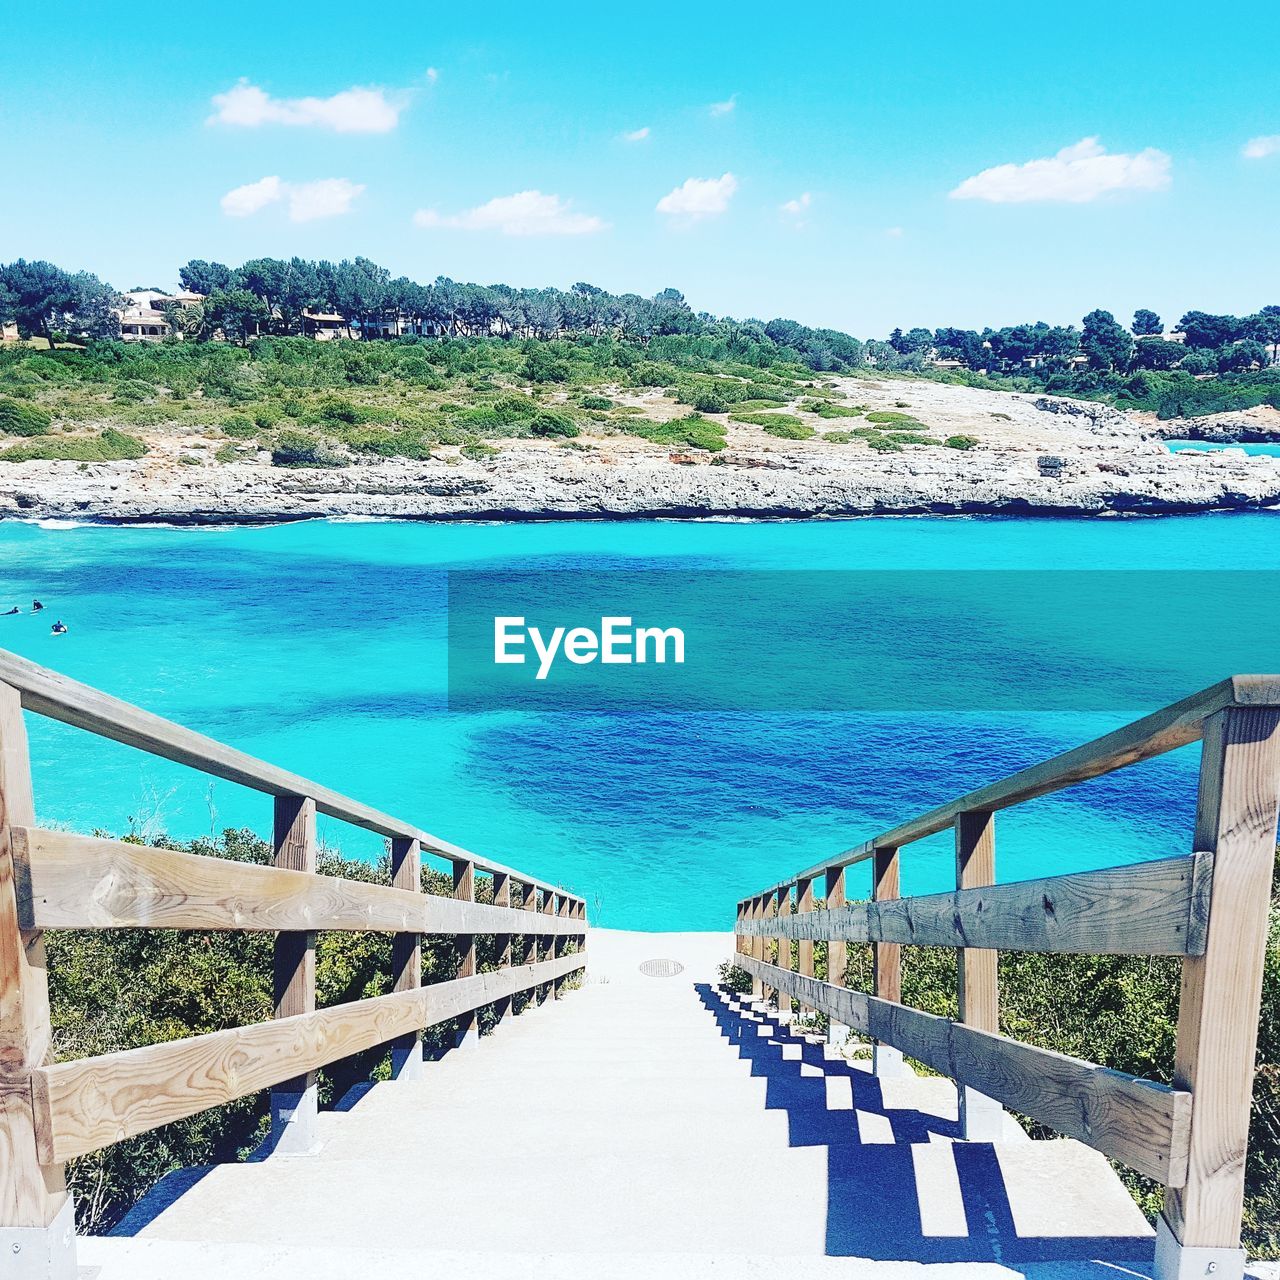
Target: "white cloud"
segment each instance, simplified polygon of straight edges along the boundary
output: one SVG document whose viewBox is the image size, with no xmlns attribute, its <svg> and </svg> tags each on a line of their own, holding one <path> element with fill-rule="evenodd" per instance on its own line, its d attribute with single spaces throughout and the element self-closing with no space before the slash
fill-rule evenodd
<svg viewBox="0 0 1280 1280">
<path fill-rule="evenodd" d="M 290 184 L 288 193 L 290 221 L 303 222 L 343 215 L 349 212 L 355 199 L 366 189 L 364 184 L 357 184 L 343 178 L 330 178 L 299 184 Z"/>
<path fill-rule="evenodd" d="M 711 103 L 708 108 L 709 114 L 713 117 L 720 117 L 732 113 L 736 107 L 737 94 L 733 93 L 727 100 Z"/>
<path fill-rule="evenodd" d="M 283 181 L 277 176 L 270 176 L 227 192 L 220 201 L 224 214 L 234 217 L 250 216 L 271 205 L 287 201 L 289 220 L 297 223 L 348 214 L 354 201 L 366 187 L 343 178 L 322 179 L 306 183 L 291 183 Z"/>
<path fill-rule="evenodd" d="M 893 226 L 885 229 L 884 235 L 889 238 L 899 239 L 903 237 L 905 233 L 901 226 Z"/>
<path fill-rule="evenodd" d="M 426 70 L 425 77 L 428 83 L 435 84 L 439 77 L 439 72 L 437 68 L 433 66 L 429 66 Z"/>
<path fill-rule="evenodd" d="M 530 190 L 503 197 L 497 197 L 480 206 L 451 215 L 444 215 L 433 209 L 420 209 L 414 215 L 414 225 L 425 228 L 449 228 L 473 231 L 496 231 L 509 236 L 560 235 L 590 234 L 606 229 L 608 224 L 598 217 L 572 211 L 571 202 L 534 190 Z"/>
<path fill-rule="evenodd" d="M 722 214 L 727 210 L 730 201 L 739 186 L 736 177 L 729 171 L 717 179 L 690 178 L 661 199 L 655 207 L 658 212 L 668 215 L 693 219 Z"/>
<path fill-rule="evenodd" d="M 278 176 L 267 176 L 256 182 L 244 185 L 227 192 L 220 200 L 221 208 L 226 215 L 234 217 L 245 217 L 253 214 L 284 197 L 285 185 Z"/>
<path fill-rule="evenodd" d="M 1096 137 L 1088 137 L 1048 158 L 1037 159 L 1021 164 L 1003 164 L 983 171 L 959 184 L 949 195 L 954 199 L 974 199 L 997 203 L 1044 201 L 1083 203 L 1117 190 L 1160 191 L 1170 186 L 1171 157 L 1153 147 L 1134 154 L 1108 154 Z"/>
<path fill-rule="evenodd" d="M 1262 159 L 1280 153 L 1280 134 L 1254 137 L 1247 142 L 1242 149 L 1242 154 L 1245 158 L 1254 159 Z"/>
<path fill-rule="evenodd" d="M 624 141 L 633 143 L 645 140 L 650 136 L 650 126 L 645 126 L 628 132 L 624 132 L 621 136 Z"/>
<path fill-rule="evenodd" d="M 212 102 L 216 110 L 206 123 L 255 128 L 267 124 L 325 128 L 340 133 L 386 133 L 396 128 L 401 112 L 408 106 L 408 95 L 403 93 L 389 94 L 381 88 L 354 87 L 325 98 L 309 97 L 290 99 L 274 98 L 265 91 L 243 79 L 226 93 L 214 95 Z"/>
<path fill-rule="evenodd" d="M 809 210 L 812 201 L 811 193 L 805 192 L 799 196 L 785 202 L 779 207 L 783 212 L 796 217 L 801 217 Z"/>
</svg>

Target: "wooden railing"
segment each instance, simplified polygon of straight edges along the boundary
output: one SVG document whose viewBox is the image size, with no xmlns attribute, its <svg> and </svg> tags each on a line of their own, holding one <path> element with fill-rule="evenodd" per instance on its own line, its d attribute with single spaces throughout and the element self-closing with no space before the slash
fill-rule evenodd
<svg viewBox="0 0 1280 1280">
<path fill-rule="evenodd" d="M 736 927 L 737 964 L 753 976 L 757 998 L 777 998 L 780 1018 L 792 1015 L 792 999 L 877 1042 L 953 1078 L 959 1087 L 962 1131 L 967 1138 L 997 1139 L 1004 1105 L 1156 1179 L 1168 1189 L 1156 1236 L 1159 1280 L 1243 1274 L 1240 1234 L 1245 1162 L 1280 796 L 1280 676 L 1234 677 L 1124 728 L 934 809 L 739 902 Z M 996 954 L 1002 949 L 1047 953 L 1167 955 L 1182 958 L 1182 987 L 1172 1084 L 1161 1084 L 1023 1043 L 1000 1034 Z M 995 884 L 995 812 L 1198 741 L 1202 741 L 1197 812 L 1190 852 L 1183 857 L 1017 883 Z M 958 1017 L 950 1020 L 901 1004 L 901 949 L 906 944 L 957 948 Z M 899 887 L 899 853 L 906 845 L 949 828 L 955 829 L 956 891 L 902 899 Z M 872 944 L 874 992 L 865 994 L 844 987 L 848 945 Z M 872 862 L 872 900 L 846 903 L 844 869 L 862 861 Z M 815 940 L 828 941 L 828 978 L 814 977 Z M 826 905 L 815 910 L 815 884 Z"/>
<path fill-rule="evenodd" d="M 516 995 L 560 997 L 568 977 L 585 966 L 586 904 L 581 897 L 438 839 L 428 832 L 0 650 L 0 1253 L 25 1264 L 20 1275 L 70 1275 L 71 1213 L 62 1170 L 67 1159 L 272 1086 L 274 1118 L 285 1142 L 291 1124 L 305 1132 L 318 1067 L 389 1042 L 400 1073 L 410 1075 L 421 1058 L 421 1029 L 460 1018 L 463 1038 L 475 1035 L 477 1011 L 492 1004 L 505 1017 Z M 275 932 L 275 1020 L 68 1062 L 53 1062 L 43 930 L 108 928 Z M 274 867 L 43 829 L 36 826 L 24 710 L 60 721 L 274 797 Z M 318 930 L 392 932 L 393 992 L 317 1010 L 315 1000 L 315 940 Z M 319 812 L 377 833 L 390 840 L 393 884 L 389 886 L 316 875 L 316 816 Z M 420 937 L 451 934 L 459 959 L 455 979 L 422 986 Z M 422 893 L 421 854 L 435 854 L 453 864 L 453 897 Z M 477 973 L 475 939 L 477 934 L 498 935 L 500 963 L 496 971 Z M 493 904 L 474 901 L 476 871 L 492 876 Z M 525 940 L 518 964 L 511 955 L 514 937 Z"/>
</svg>

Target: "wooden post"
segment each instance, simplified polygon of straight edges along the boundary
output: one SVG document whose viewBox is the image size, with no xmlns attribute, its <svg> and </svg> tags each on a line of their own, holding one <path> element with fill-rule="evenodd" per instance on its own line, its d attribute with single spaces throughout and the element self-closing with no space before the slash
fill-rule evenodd
<svg viewBox="0 0 1280 1280">
<path fill-rule="evenodd" d="M 748 945 L 748 952 L 753 958 L 763 961 L 765 950 L 765 941 L 759 934 L 749 936 Z M 764 918 L 764 899 L 758 895 L 750 900 L 750 917 L 757 922 Z M 764 1003 L 766 996 L 765 988 L 762 981 L 759 977 L 753 976 L 752 991 L 752 1001 Z"/>
<path fill-rule="evenodd" d="M 887 943 L 875 943 L 873 949 L 874 994 L 880 999 L 896 1002 L 901 1001 L 901 948 L 899 944 Z M 899 850 L 894 847 L 875 848 L 873 860 L 873 901 L 896 899 L 900 896 L 900 871 Z M 873 1071 L 877 1076 L 890 1077 L 904 1074 L 904 1065 L 901 1051 L 892 1046 L 876 1042 L 873 1048 Z"/>
<path fill-rule="evenodd" d="M 475 864 L 469 860 L 453 860 L 454 898 L 470 902 L 475 901 Z M 474 935 L 460 934 L 454 939 L 457 958 L 457 978 L 473 977 L 477 971 L 475 939 Z M 474 1010 L 458 1018 L 457 1047 L 474 1047 L 479 1044 L 478 1012 Z"/>
<path fill-rule="evenodd" d="M 8 828 L 35 825 L 35 819 L 27 738 L 18 690 L 0 683 L 0 1251 L 6 1275 L 35 1279 L 75 1280 L 76 1268 L 72 1203 L 65 1189 L 63 1165 L 40 1165 L 32 1099 L 32 1072 L 51 1057 L 51 1033 L 43 933 L 22 925 L 29 918 L 30 902 L 24 902 L 25 867 L 15 863 Z"/>
<path fill-rule="evenodd" d="M 827 981 L 836 986 L 845 987 L 847 962 L 847 943 L 842 940 L 829 940 L 827 944 L 828 952 L 828 968 Z M 825 895 L 827 909 L 837 909 L 846 906 L 844 868 L 832 868 L 825 873 Z M 829 1022 L 828 1043 L 841 1046 L 847 1038 L 848 1028 L 836 1022 Z"/>
<path fill-rule="evenodd" d="M 492 872 L 493 905 L 510 908 L 511 904 L 511 891 L 510 878 L 506 873 Z M 497 950 L 496 964 L 501 969 L 510 967 L 512 963 L 512 934 L 498 934 L 495 939 Z M 495 1010 L 499 1024 L 511 1015 L 512 1007 L 512 997 L 506 997 L 496 1001 Z"/>
<path fill-rule="evenodd" d="M 284 1018 L 315 1011 L 315 933 L 310 931 L 289 931 L 276 934 L 274 953 L 275 1018 Z M 317 1091 L 314 1071 L 274 1086 L 271 1092 L 272 1135 L 270 1141 L 272 1151 L 296 1154 L 313 1150 L 317 1141 Z M 294 796 L 277 796 L 274 805 L 274 836 L 275 862 L 278 867 L 315 874 L 316 868 L 316 808 L 313 799 Z"/>
<path fill-rule="evenodd" d="M 994 950 L 965 947 L 957 950 L 958 1010 L 959 1020 L 969 1026 L 992 1032 L 999 1032 L 998 953 Z M 957 816 L 955 827 L 957 889 L 969 889 L 992 885 L 995 881 L 995 818 L 991 811 L 965 811 Z M 1000 1140 L 1004 1127 L 1004 1113 L 998 1103 L 969 1087 L 959 1087 L 959 1114 L 962 1136 L 970 1140 L 994 1142 Z"/>
<path fill-rule="evenodd" d="M 532 931 L 532 926 L 535 922 L 529 921 L 529 929 L 524 935 L 525 948 L 524 955 L 524 964 L 533 965 L 538 963 L 539 956 L 538 935 Z M 537 914 L 538 908 L 538 892 L 535 884 L 525 881 L 522 885 L 521 909 L 528 913 Z M 536 985 L 527 990 L 526 997 L 525 1011 L 536 1009 L 538 1005 L 538 991 Z"/>
<path fill-rule="evenodd" d="M 792 954 L 791 939 L 780 936 L 777 940 L 777 949 L 776 962 L 779 968 L 790 970 L 792 966 Z M 776 914 L 778 918 L 792 915 L 791 885 L 776 891 Z M 792 997 L 780 989 L 776 993 L 779 1023 L 789 1023 L 792 1019 Z"/>
<path fill-rule="evenodd" d="M 797 972 L 803 976 L 814 977 L 814 944 L 812 940 L 800 939 L 797 944 Z M 804 878 L 797 881 L 796 900 L 796 908 L 797 914 L 814 911 L 813 878 Z M 805 1006 L 800 1006 L 800 1012 L 805 1013 Z"/>
<path fill-rule="evenodd" d="M 575 901 L 574 915 L 582 924 L 582 933 L 576 936 L 577 945 L 583 962 L 582 978 L 584 982 L 587 963 L 587 921 L 585 899 L 579 899 Z"/>
<path fill-rule="evenodd" d="M 421 934 L 398 933 L 393 937 L 392 950 L 393 991 L 417 990 L 421 984 Z M 410 838 L 393 838 L 391 842 L 391 866 L 393 886 L 413 892 L 422 892 L 420 842 Z M 392 1042 L 392 1075 L 394 1079 L 408 1081 L 423 1078 L 423 1062 L 421 1032 L 417 1031 Z"/>
<path fill-rule="evenodd" d="M 559 893 L 557 914 L 560 918 L 568 919 L 570 910 L 569 896 Z M 556 940 L 555 954 L 558 958 L 567 955 L 568 935 L 559 935 Z M 554 995 L 557 1000 L 562 998 L 566 989 L 567 977 L 560 977 L 555 980 L 554 987 Z"/>
<path fill-rule="evenodd" d="M 1214 853 L 1208 941 L 1204 955 L 1184 958 L 1173 1085 L 1193 1092 L 1188 1176 L 1184 1187 L 1166 1190 L 1164 1211 L 1157 1228 L 1156 1273 L 1160 1280 L 1176 1280 L 1213 1273 L 1216 1280 L 1230 1280 L 1243 1274 L 1244 1254 L 1239 1250 L 1245 1163 L 1277 827 L 1277 798 L 1280 791 L 1280 710 L 1236 707 L 1215 714 L 1204 725 L 1194 850 Z"/>
<path fill-rule="evenodd" d="M 543 959 L 551 959 L 557 957 L 560 953 L 557 939 L 551 935 L 547 935 L 543 941 Z M 550 890 L 543 890 L 543 915 L 554 916 L 556 912 L 556 894 Z M 554 981 L 544 985 L 543 999 L 546 1003 L 556 997 L 556 985 Z"/>
</svg>

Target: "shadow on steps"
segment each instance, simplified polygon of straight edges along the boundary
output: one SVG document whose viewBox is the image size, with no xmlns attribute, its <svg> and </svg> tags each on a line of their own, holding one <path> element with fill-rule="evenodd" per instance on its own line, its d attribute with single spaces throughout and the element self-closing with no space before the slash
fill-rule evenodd
<svg viewBox="0 0 1280 1280">
<path fill-rule="evenodd" d="M 912 1107 L 886 1106 L 881 1080 L 851 1062 L 826 1056 L 823 1047 L 775 1025 L 771 1034 L 761 1034 L 762 1022 L 746 1003 L 705 983 L 696 985 L 698 996 L 729 1045 L 751 1062 L 751 1075 L 767 1079 L 765 1108 L 786 1111 L 790 1145 L 827 1147 L 827 1255 L 928 1263 L 1069 1264 L 1026 1273 L 1057 1277 L 1116 1277 L 1116 1263 L 1148 1269 L 1154 1252 L 1150 1229 L 1102 1156 L 1068 1140 L 1001 1144 L 960 1141 L 956 1119 Z M 937 1095 L 937 1081 L 922 1079 L 896 1092 Z M 832 1079 L 851 1097 L 840 1109 L 831 1109 L 828 1099 Z M 1089 1234 L 1099 1228 L 1121 1234 Z"/>
</svg>

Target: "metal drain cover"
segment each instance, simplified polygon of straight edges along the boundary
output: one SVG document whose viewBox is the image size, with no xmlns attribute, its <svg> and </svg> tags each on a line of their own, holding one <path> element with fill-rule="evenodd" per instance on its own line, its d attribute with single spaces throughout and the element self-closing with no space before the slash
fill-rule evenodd
<svg viewBox="0 0 1280 1280">
<path fill-rule="evenodd" d="M 647 960 L 639 966 L 640 972 L 646 976 L 659 978 L 672 977 L 683 972 L 684 967 L 680 962 L 670 959 L 655 958 Z"/>
</svg>

